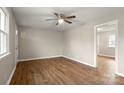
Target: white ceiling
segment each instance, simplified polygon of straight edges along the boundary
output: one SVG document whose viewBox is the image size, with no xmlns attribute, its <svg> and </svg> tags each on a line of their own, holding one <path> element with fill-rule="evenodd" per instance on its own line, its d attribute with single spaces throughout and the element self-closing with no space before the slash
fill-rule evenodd
<svg viewBox="0 0 124 93">
<path fill-rule="evenodd" d="M 91 8 L 85 7 L 14 7 L 13 9 L 16 19 L 18 25 L 21 26 L 36 28 L 39 28 L 49 30 L 56 30 L 57 26 L 54 24 L 57 22 L 53 21 L 45 21 L 45 19 L 50 18 L 55 18 L 55 15 L 53 13 L 57 12 L 58 13 L 62 13 L 68 16 L 71 15 L 76 15 L 77 18 L 72 20 L 73 23 L 71 24 L 64 23 L 64 30 L 69 29 L 76 26 L 83 25 L 87 23 L 101 18 L 108 15 L 113 14 L 120 12 L 124 10 L 124 8 L 103 8 L 95 7 L 97 8 L 93 7 L 94 8 L 90 7 Z M 61 26 L 60 24 L 59 28 Z"/>
</svg>

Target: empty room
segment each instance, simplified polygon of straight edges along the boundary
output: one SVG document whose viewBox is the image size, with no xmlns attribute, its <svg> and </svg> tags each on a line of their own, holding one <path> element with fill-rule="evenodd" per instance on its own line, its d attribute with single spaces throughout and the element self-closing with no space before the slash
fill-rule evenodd
<svg viewBox="0 0 124 93">
<path fill-rule="evenodd" d="M 124 43 L 123 45 L 124 37 L 124 7 L 0 7 L 0 84 L 3 85 L 124 85 Z"/>
</svg>

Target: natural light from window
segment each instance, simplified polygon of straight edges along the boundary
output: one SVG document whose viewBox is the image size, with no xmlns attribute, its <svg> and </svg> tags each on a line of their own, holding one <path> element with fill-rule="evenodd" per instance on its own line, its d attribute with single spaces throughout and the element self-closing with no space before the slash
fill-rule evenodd
<svg viewBox="0 0 124 93">
<path fill-rule="evenodd" d="M 115 48 L 115 35 L 109 35 L 108 42 L 108 47 L 110 47 L 111 49 L 111 47 Z"/>
<path fill-rule="evenodd" d="M 1 56 L 7 53 L 8 51 L 7 47 L 8 39 L 8 32 L 6 30 L 6 25 L 7 27 L 6 22 L 6 15 L 2 9 L 1 7 L 0 10 L 0 56 Z"/>
</svg>

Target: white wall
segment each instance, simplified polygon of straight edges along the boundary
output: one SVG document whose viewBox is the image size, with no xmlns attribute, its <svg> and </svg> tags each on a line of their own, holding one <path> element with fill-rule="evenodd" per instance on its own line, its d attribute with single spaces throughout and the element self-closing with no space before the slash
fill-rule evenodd
<svg viewBox="0 0 124 93">
<path fill-rule="evenodd" d="M 108 47 L 108 39 L 109 39 L 109 35 L 115 35 L 115 31 L 103 31 L 103 32 L 97 32 L 97 34 L 99 38 L 96 39 L 99 39 L 97 43 L 98 44 L 98 47 L 97 47 L 98 49 L 97 50 L 98 50 L 98 55 L 103 55 L 103 56 L 110 56 L 110 57 L 114 57 L 115 56 L 115 48 L 114 47 Z M 98 43 L 99 43 L 99 44 Z"/>
<path fill-rule="evenodd" d="M 91 65 L 95 64 L 93 62 L 93 30 L 92 32 L 93 28 L 93 24 L 89 24 L 87 25 L 86 25 L 79 27 L 76 28 L 68 31 L 64 31 L 65 39 L 66 39 L 65 42 L 65 47 L 64 56 L 80 61 L 83 63 L 87 62 L 86 63 Z"/>
<path fill-rule="evenodd" d="M 1 59 L 0 60 L 0 84 L 6 84 L 12 71 L 15 66 L 15 22 L 12 12 L 13 11 L 9 8 L 7 8 L 7 9 L 9 13 L 9 24 L 10 22 L 9 29 L 9 34 L 10 32 L 9 39 L 10 52 L 11 53 L 7 56 Z"/>
<path fill-rule="evenodd" d="M 28 27 L 19 27 L 19 59 L 22 60 L 27 59 L 38 58 L 51 57 L 58 56 L 62 55 L 63 49 L 63 36 L 62 38 L 63 33 L 60 31 L 52 31 L 51 29 L 51 31 L 39 29 L 36 29 Z"/>
<path fill-rule="evenodd" d="M 64 31 L 65 37 L 66 38 L 65 43 L 65 49 L 64 56 L 80 61 L 80 62 L 92 65 L 96 65 L 94 63 L 94 37 L 93 39 L 94 35 L 94 26 L 100 24 L 104 23 L 117 19 L 118 21 L 119 26 L 118 31 L 119 29 L 118 36 L 118 61 L 119 59 L 118 66 L 118 73 L 124 74 L 124 42 L 123 44 L 124 40 L 124 14 L 120 13 L 121 14 L 111 15 L 98 20 L 93 21 L 95 22 L 87 23 L 87 24 L 83 26 L 83 25 L 74 29 L 72 29 L 68 31 Z"/>
</svg>

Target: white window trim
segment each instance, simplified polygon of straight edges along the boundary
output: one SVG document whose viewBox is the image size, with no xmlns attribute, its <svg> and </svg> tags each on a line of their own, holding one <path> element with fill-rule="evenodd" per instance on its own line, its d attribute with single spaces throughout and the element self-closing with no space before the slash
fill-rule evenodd
<svg viewBox="0 0 124 93">
<path fill-rule="evenodd" d="M 4 54 L 0 56 L 0 59 L 4 59 L 2 58 L 6 57 L 12 53 L 9 52 L 8 52 L 4 53 Z"/>
<path fill-rule="evenodd" d="M 9 13 L 7 9 L 5 8 L 0 7 L 1 10 L 0 11 L 2 10 L 5 14 L 6 18 L 5 21 L 7 22 L 5 23 L 6 27 L 5 25 L 6 29 L 5 27 L 6 32 L 5 32 L 1 30 L 1 32 L 5 33 L 6 35 L 7 33 L 7 39 L 6 37 L 7 41 L 6 39 L 7 43 L 6 42 L 7 46 L 6 44 L 7 48 L 7 51 L 2 54 L 0 54 L 0 59 L 1 59 L 9 55 L 10 54 L 11 54 L 9 50 L 10 50 L 9 47 Z"/>
</svg>

